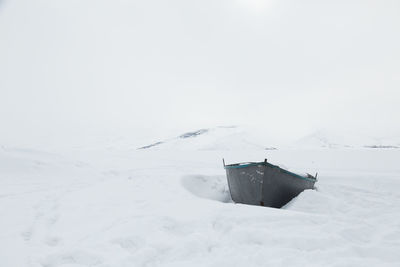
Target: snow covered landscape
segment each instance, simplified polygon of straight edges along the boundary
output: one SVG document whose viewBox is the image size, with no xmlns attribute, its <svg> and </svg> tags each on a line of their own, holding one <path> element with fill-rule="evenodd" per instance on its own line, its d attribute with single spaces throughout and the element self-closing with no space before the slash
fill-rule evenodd
<svg viewBox="0 0 400 267">
<path fill-rule="evenodd" d="M 86 148 L 55 151 L 43 151 L 2 146 L 0 150 L 0 230 L 0 266 L 64 267 L 93 266 L 99 267 L 114 266 L 398 266 L 400 262 L 400 166 L 400 149 L 344 148 L 333 149 L 318 147 L 266 150 L 262 148 L 228 149 L 206 150 L 207 145 L 216 145 L 226 130 L 217 128 L 205 133 L 182 139 L 180 144 L 173 140 L 175 148 L 132 149 Z M 291 170 L 318 172 L 317 190 L 306 190 L 282 209 L 233 204 L 230 198 L 222 158 L 229 162 L 262 161 L 266 156 L 271 162 L 282 163 Z M 245 140 L 245 136 L 235 133 L 236 137 Z"/>
<path fill-rule="evenodd" d="M 0 0 L 0 267 L 256 267 L 265 266 L 400 267 L 400 0 L 348 0 L 344 1 L 282 0 Z M 286 200 L 274 208 L 234 203 L 229 192 L 237 202 L 246 182 L 252 190 L 245 196 L 257 205 L 273 206 L 264 201 L 268 196 Z M 239 173 L 235 189 L 227 178 L 223 159 L 230 178 L 232 169 Z M 253 174 L 246 173 L 246 167 L 252 168 Z"/>
</svg>

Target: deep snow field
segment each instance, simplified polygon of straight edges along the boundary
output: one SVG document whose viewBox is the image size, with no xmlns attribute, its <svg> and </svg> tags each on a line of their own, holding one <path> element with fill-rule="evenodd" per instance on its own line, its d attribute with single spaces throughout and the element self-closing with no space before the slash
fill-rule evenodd
<svg viewBox="0 0 400 267">
<path fill-rule="evenodd" d="M 110 149 L 68 149 L 50 152 L 2 146 L 0 150 L 0 267 L 64 267 L 93 266 L 98 267 L 177 266 L 400 266 L 400 149 L 284 149 L 274 150 L 250 149 L 233 151 L 221 150 L 164 150 Z M 262 161 L 266 156 L 270 162 L 284 165 L 292 170 L 314 173 L 318 171 L 317 190 L 304 192 L 282 209 L 251 206 L 231 203 L 222 162 L 222 156 L 229 163 L 244 161 Z"/>
</svg>

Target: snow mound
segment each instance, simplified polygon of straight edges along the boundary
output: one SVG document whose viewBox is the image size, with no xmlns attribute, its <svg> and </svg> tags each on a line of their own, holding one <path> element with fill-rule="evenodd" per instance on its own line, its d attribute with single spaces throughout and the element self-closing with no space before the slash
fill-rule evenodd
<svg viewBox="0 0 400 267">
<path fill-rule="evenodd" d="M 333 199 L 327 195 L 317 191 L 318 190 L 305 190 L 296 197 L 291 200 L 288 204 L 284 206 L 284 209 L 305 212 L 315 214 L 323 214 L 330 213 L 336 207 L 334 207 L 337 200 Z"/>
</svg>

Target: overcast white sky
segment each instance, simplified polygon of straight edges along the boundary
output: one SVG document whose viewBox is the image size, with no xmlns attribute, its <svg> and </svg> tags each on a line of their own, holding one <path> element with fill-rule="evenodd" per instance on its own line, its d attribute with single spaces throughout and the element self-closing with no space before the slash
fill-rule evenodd
<svg viewBox="0 0 400 267">
<path fill-rule="evenodd" d="M 59 142 L 66 138 L 89 138 L 92 134 L 113 133 L 129 133 L 133 136 L 151 136 L 156 138 L 199 128 L 233 124 L 258 126 L 260 130 L 286 136 L 301 136 L 321 128 L 342 131 L 368 132 L 372 135 L 400 135 L 400 0 L 346 1 L 203 0 L 199 1 L 176 0 L 166 1 L 152 0 L 140 1 L 118 0 L 0 0 L 0 144 L 37 142 L 44 140 Z"/>
</svg>

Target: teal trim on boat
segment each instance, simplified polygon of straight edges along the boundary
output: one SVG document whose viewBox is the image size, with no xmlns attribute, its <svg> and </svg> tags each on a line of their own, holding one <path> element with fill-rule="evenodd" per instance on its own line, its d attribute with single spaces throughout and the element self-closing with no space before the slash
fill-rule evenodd
<svg viewBox="0 0 400 267">
<path fill-rule="evenodd" d="M 228 165 L 224 166 L 225 169 L 230 168 L 245 168 L 251 166 L 261 165 L 265 165 L 264 162 L 250 162 L 248 163 L 243 163 Z"/>
<path fill-rule="evenodd" d="M 315 178 L 311 178 L 302 176 L 292 172 L 286 170 L 279 167 L 280 166 L 274 165 L 269 163 L 264 161 L 265 162 L 256 162 L 242 163 L 229 165 L 225 165 L 224 168 L 227 169 L 234 169 L 245 168 L 251 166 L 255 166 L 259 165 L 268 166 L 272 168 L 277 168 L 281 170 L 281 171 L 297 178 L 313 182 L 315 182 L 318 180 Z"/>
</svg>

